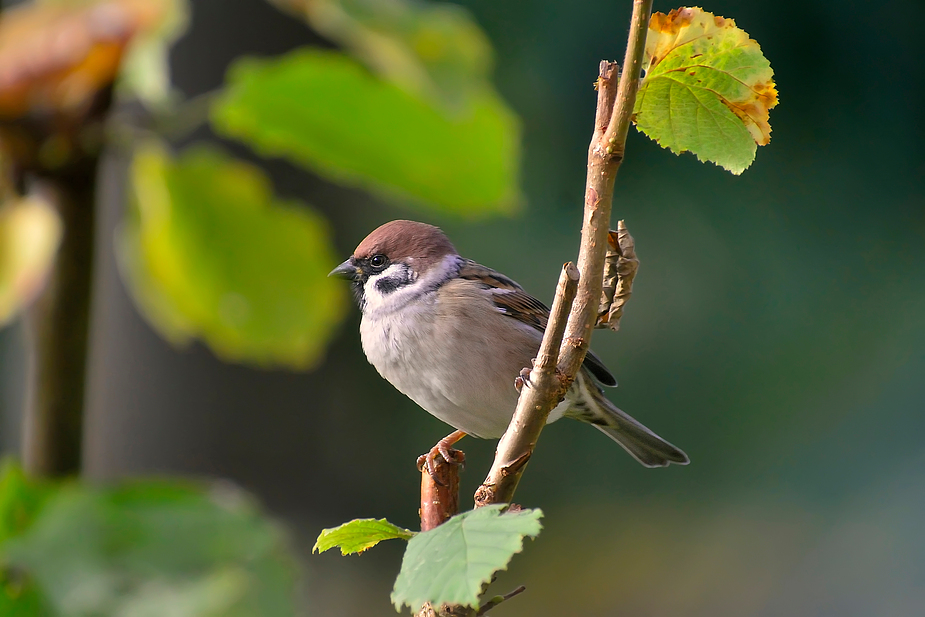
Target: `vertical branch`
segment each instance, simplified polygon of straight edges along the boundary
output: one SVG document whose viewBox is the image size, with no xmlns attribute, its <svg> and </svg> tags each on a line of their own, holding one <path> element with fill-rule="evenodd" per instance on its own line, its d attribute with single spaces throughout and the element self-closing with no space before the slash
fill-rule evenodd
<svg viewBox="0 0 925 617">
<path fill-rule="evenodd" d="M 421 531 L 427 531 L 442 524 L 458 512 L 459 478 L 459 465 L 447 463 L 441 455 L 434 458 L 434 476 L 429 475 L 426 465 L 422 466 L 421 475 Z M 451 605 L 434 606 L 427 602 L 418 612 L 416 617 L 474 617 L 476 611 L 467 607 Z"/>
<path fill-rule="evenodd" d="M 80 470 L 89 325 L 94 234 L 95 189 L 98 157 L 89 156 L 60 173 L 35 180 L 32 190 L 46 193 L 62 217 L 63 237 L 56 260 L 45 289 L 30 310 L 28 317 L 32 340 L 33 372 L 29 405 L 24 423 L 23 451 L 25 467 L 29 473 L 42 476 L 57 476 L 75 474 Z"/>
<path fill-rule="evenodd" d="M 429 474 L 425 464 L 421 469 L 421 506 L 420 511 L 421 531 L 427 531 L 436 527 L 458 513 L 459 477 L 459 465 L 447 463 L 441 455 L 434 458 L 434 477 Z"/>
<path fill-rule="evenodd" d="M 568 264 L 562 273 L 538 359 L 530 375 L 530 385 L 522 390 L 512 421 L 498 445 L 494 462 L 488 476 L 475 494 L 476 507 L 496 503 L 509 503 L 550 411 L 559 402 L 580 369 L 589 346 L 599 307 L 615 177 L 623 158 L 626 137 L 636 97 L 652 0 L 634 0 L 629 38 L 624 61 L 624 75 L 618 79 L 618 66 L 612 62 L 601 62 L 598 83 L 598 100 L 594 132 L 589 148 L 582 237 L 577 269 L 581 273 L 568 273 L 575 267 Z M 568 312 L 567 325 L 562 312 Z"/>
<path fill-rule="evenodd" d="M 653 0 L 634 0 L 629 37 L 622 74 L 614 94 L 616 67 L 611 63 L 602 63 L 598 89 L 599 93 L 598 110 L 613 96 L 612 113 L 605 127 L 598 123 L 589 148 L 585 198 L 585 211 L 578 265 L 582 278 L 570 318 L 560 358 L 559 369 L 573 379 L 582 363 L 589 346 L 601 295 L 603 271 L 611 215 L 614 181 L 624 155 L 626 138 L 637 94 L 647 30 Z"/>
</svg>

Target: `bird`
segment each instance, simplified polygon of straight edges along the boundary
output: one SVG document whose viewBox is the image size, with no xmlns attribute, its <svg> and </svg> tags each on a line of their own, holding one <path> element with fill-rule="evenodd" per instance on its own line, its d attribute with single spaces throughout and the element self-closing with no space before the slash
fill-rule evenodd
<svg viewBox="0 0 925 617">
<path fill-rule="evenodd" d="M 410 220 L 394 220 L 378 227 L 359 243 L 352 255 L 328 275 L 349 279 L 362 316 L 360 324 L 361 344 L 367 359 L 383 378 L 433 416 L 456 428 L 418 461 L 434 476 L 434 458 L 440 454 L 448 463 L 460 463 L 462 453 L 451 447 L 465 435 L 490 439 L 502 437 L 513 415 L 523 381 L 521 374 L 537 355 L 550 310 L 512 279 L 492 269 L 460 256 L 446 234 L 436 226 Z M 688 455 L 615 406 L 605 395 L 602 386 L 616 386 L 615 378 L 598 357 L 590 351 L 564 399 L 549 414 L 547 424 L 564 417 L 590 424 L 610 437 L 645 467 L 665 467 L 672 463 L 688 465 Z"/>
</svg>

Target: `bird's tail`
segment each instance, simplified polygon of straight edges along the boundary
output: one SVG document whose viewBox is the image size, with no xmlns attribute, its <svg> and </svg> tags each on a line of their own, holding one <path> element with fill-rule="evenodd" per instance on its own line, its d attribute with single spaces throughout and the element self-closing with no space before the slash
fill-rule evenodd
<svg viewBox="0 0 925 617">
<path fill-rule="evenodd" d="M 611 403 L 597 385 L 581 371 L 576 382 L 581 394 L 566 415 L 593 425 L 614 440 L 643 465 L 647 467 L 663 467 L 673 463 L 684 465 L 689 464 L 689 459 L 683 451 L 660 437 L 636 420 Z"/>
</svg>

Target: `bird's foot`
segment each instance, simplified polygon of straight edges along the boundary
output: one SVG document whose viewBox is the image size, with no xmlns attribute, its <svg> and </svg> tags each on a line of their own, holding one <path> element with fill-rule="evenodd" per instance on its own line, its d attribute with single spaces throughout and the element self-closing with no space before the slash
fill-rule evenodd
<svg viewBox="0 0 925 617">
<path fill-rule="evenodd" d="M 523 387 L 532 387 L 532 383 L 530 380 L 530 375 L 533 369 L 529 367 L 526 367 L 521 370 L 519 375 L 515 378 L 514 382 L 514 386 L 517 391 L 520 392 L 522 391 Z M 536 359 L 532 359 L 534 364 Z"/>
<path fill-rule="evenodd" d="M 458 430 L 442 439 L 426 454 L 420 456 L 417 460 L 417 466 L 422 472 L 425 468 L 431 477 L 438 485 L 442 486 L 445 484 L 437 477 L 437 465 L 436 456 L 441 456 L 446 463 L 452 465 L 465 465 L 465 453 L 459 450 L 450 447 L 464 437 L 466 433 Z"/>
</svg>

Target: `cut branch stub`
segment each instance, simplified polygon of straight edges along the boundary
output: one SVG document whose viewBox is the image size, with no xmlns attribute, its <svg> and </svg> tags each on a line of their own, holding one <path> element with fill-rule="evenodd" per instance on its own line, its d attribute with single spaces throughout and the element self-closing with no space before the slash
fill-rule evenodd
<svg viewBox="0 0 925 617">
<path fill-rule="evenodd" d="M 608 249 L 605 256 L 605 261 L 601 301 L 596 328 L 608 328 L 614 331 L 619 330 L 623 309 L 632 293 L 632 286 L 639 264 L 635 251 L 634 240 L 621 219 L 616 231 L 610 230 L 608 236 Z"/>
<path fill-rule="evenodd" d="M 458 513 L 459 473 L 459 465 L 447 463 L 441 455 L 434 458 L 434 476 L 430 475 L 426 465 L 422 466 L 421 481 L 421 504 L 420 515 L 422 531 L 427 531 L 436 527 Z"/>
</svg>

